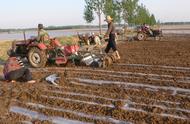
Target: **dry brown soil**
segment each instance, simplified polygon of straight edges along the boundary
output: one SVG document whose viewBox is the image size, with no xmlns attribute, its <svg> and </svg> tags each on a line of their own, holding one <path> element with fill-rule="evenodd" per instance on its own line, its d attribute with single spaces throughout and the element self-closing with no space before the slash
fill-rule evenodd
<svg viewBox="0 0 190 124">
<path fill-rule="evenodd" d="M 190 123 L 190 36 L 186 35 L 182 36 L 174 35 L 167 35 L 160 41 L 155 41 L 151 40 L 140 42 L 136 41 L 132 42 L 121 42 L 118 46 L 122 59 L 108 68 L 106 69 L 94 69 L 86 67 L 49 67 L 41 69 L 31 69 L 34 77 L 38 83 L 34 84 L 27 84 L 18 82 L 13 84 L 1 81 L 0 92 L 0 123 L 25 123 L 44 124 L 64 122 L 80 124 L 86 123 L 107 124 L 111 123 L 122 124 L 173 124 L 186 124 Z M 46 76 L 54 73 L 59 74 L 60 77 L 58 86 L 52 85 L 43 80 Z"/>
</svg>

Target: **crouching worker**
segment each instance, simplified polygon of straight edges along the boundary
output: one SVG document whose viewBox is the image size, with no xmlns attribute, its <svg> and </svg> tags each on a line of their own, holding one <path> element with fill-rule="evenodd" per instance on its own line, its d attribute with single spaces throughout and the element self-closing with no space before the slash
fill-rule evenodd
<svg viewBox="0 0 190 124">
<path fill-rule="evenodd" d="M 29 83 L 36 83 L 36 81 L 32 79 L 32 75 L 30 71 L 27 67 L 25 67 L 23 63 L 19 58 L 15 57 L 9 57 L 9 58 L 6 62 L 4 66 L 3 72 L 4 74 L 5 79 L 8 81 L 14 82 L 19 81 L 23 81 Z"/>
</svg>

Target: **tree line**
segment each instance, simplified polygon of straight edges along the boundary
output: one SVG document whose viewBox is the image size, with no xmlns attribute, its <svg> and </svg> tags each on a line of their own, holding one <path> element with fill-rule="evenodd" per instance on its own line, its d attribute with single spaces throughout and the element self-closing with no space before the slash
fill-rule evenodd
<svg viewBox="0 0 190 124">
<path fill-rule="evenodd" d="M 45 27 L 45 30 L 60 30 L 75 29 L 86 29 L 99 28 L 99 26 L 97 25 L 75 25 L 71 26 L 51 26 Z M 26 28 L 24 29 L 0 29 L 0 32 L 11 32 L 9 33 L 14 32 L 18 32 L 29 31 L 33 31 L 38 29 L 36 28 Z M 190 22 L 165 22 L 161 23 L 158 24 L 162 25 L 189 25 L 190 23 Z M 126 26 L 123 24 L 116 24 L 116 26 Z M 102 25 L 103 28 L 107 28 L 107 25 Z"/>
<path fill-rule="evenodd" d="M 91 23 L 95 18 L 95 15 L 96 13 L 99 19 L 99 26 L 101 27 L 101 20 L 102 15 L 109 15 L 113 18 L 116 23 L 120 24 L 123 22 L 126 24 L 133 25 L 137 25 L 145 23 L 151 25 L 155 25 L 156 23 L 156 19 L 153 13 L 152 15 L 147 8 L 143 4 L 139 4 L 139 0 L 85 0 L 86 5 L 85 6 L 84 15 L 84 19 L 85 19 L 87 23 Z M 101 28 L 100 31 L 101 33 Z"/>
</svg>

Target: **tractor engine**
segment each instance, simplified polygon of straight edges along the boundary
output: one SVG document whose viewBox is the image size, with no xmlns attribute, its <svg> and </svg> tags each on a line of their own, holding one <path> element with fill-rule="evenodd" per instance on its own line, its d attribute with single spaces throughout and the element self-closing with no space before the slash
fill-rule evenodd
<svg viewBox="0 0 190 124">
<path fill-rule="evenodd" d="M 79 46 L 75 45 L 67 46 L 62 46 L 58 40 L 57 39 L 53 39 L 52 41 L 51 39 L 50 48 L 52 48 L 48 50 L 48 53 L 49 57 L 48 55 L 49 60 L 55 62 L 57 65 L 66 64 L 72 55 L 76 54 L 79 49 Z"/>
</svg>

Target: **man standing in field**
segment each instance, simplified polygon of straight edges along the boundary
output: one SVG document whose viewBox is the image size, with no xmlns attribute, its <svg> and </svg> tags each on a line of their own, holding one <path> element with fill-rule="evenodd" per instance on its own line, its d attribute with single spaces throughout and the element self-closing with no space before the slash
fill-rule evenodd
<svg viewBox="0 0 190 124">
<path fill-rule="evenodd" d="M 112 47 L 112 50 L 116 53 L 117 59 L 120 59 L 120 56 L 118 51 L 117 50 L 116 43 L 115 39 L 116 41 L 116 31 L 115 26 L 113 22 L 113 19 L 109 16 L 107 16 L 105 21 L 108 23 L 108 29 L 105 35 L 105 37 L 109 37 L 109 40 L 107 46 L 105 50 L 105 51 L 107 54 Z"/>
<path fill-rule="evenodd" d="M 49 42 L 50 38 L 48 33 L 46 33 L 48 32 L 44 30 L 43 24 L 38 24 L 38 34 L 37 41 L 40 42 L 47 44 L 49 44 Z"/>
</svg>

